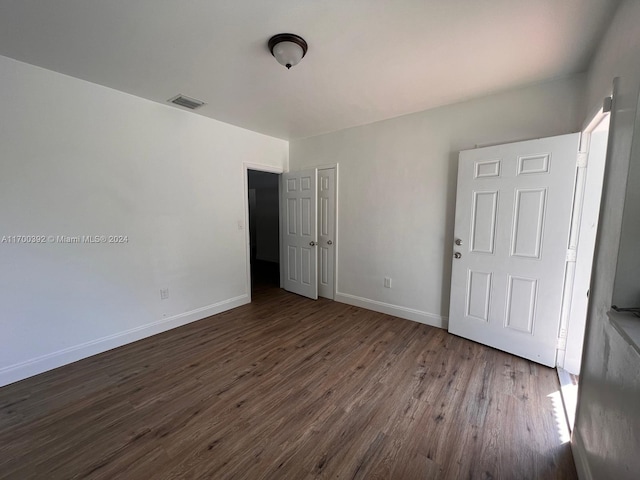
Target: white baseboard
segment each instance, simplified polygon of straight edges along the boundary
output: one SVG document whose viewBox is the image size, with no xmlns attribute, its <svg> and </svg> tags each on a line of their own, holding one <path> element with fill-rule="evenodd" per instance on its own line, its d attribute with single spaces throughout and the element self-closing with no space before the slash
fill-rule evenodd
<svg viewBox="0 0 640 480">
<path fill-rule="evenodd" d="M 572 435 L 571 448 L 579 480 L 594 480 L 590 470 L 583 441 L 579 432 L 574 425 L 574 429 Z"/>
<path fill-rule="evenodd" d="M 111 335 L 93 340 L 5 367 L 0 369 L 0 387 L 7 385 L 61 366 L 143 339 L 222 312 L 246 304 L 250 302 L 249 296 L 246 294 L 239 296 L 153 322 Z"/>
<path fill-rule="evenodd" d="M 448 318 L 438 315 L 418 310 L 387 303 L 356 296 L 344 293 L 336 292 L 335 301 L 360 307 L 382 313 L 440 328 L 446 329 L 448 326 Z"/>
</svg>

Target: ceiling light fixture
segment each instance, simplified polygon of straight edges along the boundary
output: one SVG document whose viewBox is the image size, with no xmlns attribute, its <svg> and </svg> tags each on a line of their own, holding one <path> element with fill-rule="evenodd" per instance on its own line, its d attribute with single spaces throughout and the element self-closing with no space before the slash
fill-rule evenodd
<svg viewBox="0 0 640 480">
<path fill-rule="evenodd" d="M 308 48 L 306 41 L 301 37 L 297 35 L 288 33 L 283 33 L 271 37 L 268 43 L 269 50 L 279 63 L 289 69 L 293 66 L 299 63 L 306 53 Z"/>
</svg>

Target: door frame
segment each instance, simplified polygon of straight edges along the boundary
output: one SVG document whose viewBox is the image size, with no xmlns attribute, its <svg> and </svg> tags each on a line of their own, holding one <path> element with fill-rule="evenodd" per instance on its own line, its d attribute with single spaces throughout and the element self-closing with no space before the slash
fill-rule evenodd
<svg viewBox="0 0 640 480">
<path fill-rule="evenodd" d="M 244 226 L 238 225 L 239 228 L 244 228 L 245 232 L 245 248 L 246 276 L 246 289 L 249 302 L 251 302 L 251 285 L 250 242 L 249 219 L 248 184 L 248 171 L 251 170 L 259 171 L 281 175 L 280 174 L 284 173 L 284 168 L 270 165 L 247 162 L 243 162 L 243 180 Z M 279 223 L 279 237 L 280 244 L 282 243 L 281 232 L 281 217 Z M 278 197 L 280 204 L 280 191 Z M 279 263 L 282 264 L 280 257 Z"/>
<path fill-rule="evenodd" d="M 563 369 L 568 366 L 565 360 L 568 345 L 583 344 L 584 338 L 584 328 L 586 324 L 586 317 L 581 330 L 581 338 L 577 338 L 575 320 L 572 316 L 572 306 L 575 283 L 575 275 L 578 265 L 583 265 L 585 258 L 577 253 L 580 246 L 580 233 L 582 221 L 584 204 L 586 196 L 595 193 L 586 190 L 587 171 L 592 160 L 589 161 L 591 137 L 592 132 L 604 121 L 610 116 L 614 93 L 612 88 L 611 94 L 605 98 L 603 105 L 592 111 L 582 127 L 575 181 L 574 201 L 572 211 L 568 251 L 576 261 L 567 260 L 565 278 L 559 335 L 559 343 L 556 358 L 556 366 Z M 607 149 L 603 161 L 606 167 L 610 139 L 609 135 Z M 602 184 L 597 194 L 602 194 Z M 581 156 L 587 164 L 581 163 Z M 592 257 L 595 251 L 595 246 L 591 256 Z M 572 317 L 574 324 L 572 330 Z M 580 372 L 570 372 L 576 374 Z"/>
</svg>

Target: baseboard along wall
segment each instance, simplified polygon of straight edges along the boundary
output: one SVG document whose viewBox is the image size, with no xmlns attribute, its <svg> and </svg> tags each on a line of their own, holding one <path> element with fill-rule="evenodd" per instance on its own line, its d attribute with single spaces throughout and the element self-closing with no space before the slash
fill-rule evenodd
<svg viewBox="0 0 640 480">
<path fill-rule="evenodd" d="M 438 315 L 418 310 L 365 298 L 344 293 L 336 292 L 335 301 L 348 304 L 401 318 L 414 321 L 435 327 L 444 329 L 448 329 L 448 318 Z"/>
<path fill-rule="evenodd" d="M 97 354 L 164 332 L 246 304 L 250 302 L 248 294 L 244 294 L 239 296 L 186 312 L 104 337 L 93 340 L 5 367 L 0 369 L 0 387 L 19 381 L 24 379 Z"/>
</svg>

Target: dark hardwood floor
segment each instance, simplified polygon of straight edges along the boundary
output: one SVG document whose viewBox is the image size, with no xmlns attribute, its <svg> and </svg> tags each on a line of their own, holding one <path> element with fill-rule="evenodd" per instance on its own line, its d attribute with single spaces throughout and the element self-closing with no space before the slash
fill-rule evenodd
<svg viewBox="0 0 640 480">
<path fill-rule="evenodd" d="M 559 388 L 555 371 L 448 334 L 446 331 L 325 300 L 312 301 L 275 289 L 264 288 L 255 293 L 253 303 L 58 369 L 0 389 L 0 479 L 197 479 L 288 479 L 323 478 L 360 479 L 576 479 L 569 443 L 560 444 L 550 394 Z"/>
</svg>

